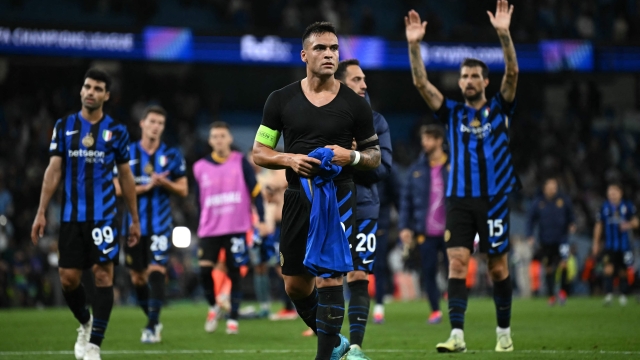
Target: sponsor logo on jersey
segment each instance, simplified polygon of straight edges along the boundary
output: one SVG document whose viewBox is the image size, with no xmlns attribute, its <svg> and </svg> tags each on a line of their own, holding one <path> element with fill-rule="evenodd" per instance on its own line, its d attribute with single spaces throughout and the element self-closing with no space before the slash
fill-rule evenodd
<svg viewBox="0 0 640 360">
<path fill-rule="evenodd" d="M 85 158 L 85 163 L 104 163 L 105 152 L 103 151 L 81 149 L 83 150 L 68 150 L 68 158 Z"/>
</svg>

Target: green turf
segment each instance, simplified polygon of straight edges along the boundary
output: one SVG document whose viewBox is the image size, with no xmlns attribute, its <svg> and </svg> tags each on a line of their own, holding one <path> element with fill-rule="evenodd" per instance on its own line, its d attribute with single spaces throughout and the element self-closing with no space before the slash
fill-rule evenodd
<svg viewBox="0 0 640 360">
<path fill-rule="evenodd" d="M 640 306 L 632 301 L 624 309 L 615 303 L 611 308 L 604 308 L 599 299 L 571 299 L 567 306 L 550 308 L 543 300 L 519 300 L 514 303 L 512 330 L 516 352 L 509 354 L 497 354 L 492 351 L 495 345 L 495 325 L 493 303 L 488 299 L 471 299 L 467 313 L 465 336 L 469 352 L 465 354 L 437 354 L 434 349 L 437 342 L 443 341 L 448 337 L 449 327 L 446 322 L 439 325 L 429 325 L 425 323 L 428 307 L 425 302 L 395 303 L 386 306 L 386 323 L 382 325 L 369 324 L 364 345 L 365 351 L 373 360 L 438 358 L 445 359 L 460 357 L 479 359 L 597 359 L 640 358 Z M 140 330 L 145 321 L 140 309 L 131 307 L 114 308 L 103 349 L 103 359 L 190 359 L 314 359 L 315 338 L 304 338 L 300 336 L 304 326 L 300 320 L 279 322 L 264 320 L 248 320 L 240 322 L 240 334 L 235 336 L 225 335 L 223 322 L 215 334 L 205 334 L 203 327 L 207 307 L 203 304 L 181 304 L 164 309 L 161 319 L 164 324 L 163 343 L 154 345 L 139 344 Z M 0 311 L 0 359 L 75 359 L 72 352 L 77 324 L 68 309 Z M 348 325 L 344 324 L 343 333 L 348 334 Z"/>
</svg>

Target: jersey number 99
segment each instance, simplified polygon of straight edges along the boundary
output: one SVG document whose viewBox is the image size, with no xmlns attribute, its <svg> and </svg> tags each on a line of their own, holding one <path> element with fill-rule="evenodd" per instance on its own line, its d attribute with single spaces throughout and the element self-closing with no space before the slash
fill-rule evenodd
<svg viewBox="0 0 640 360">
<path fill-rule="evenodd" d="M 110 226 L 106 226 L 101 229 L 102 228 L 94 228 L 92 231 L 92 237 L 96 246 L 100 246 L 103 242 L 105 242 L 109 244 L 113 242 L 114 241 L 114 237 L 112 228 Z"/>
</svg>

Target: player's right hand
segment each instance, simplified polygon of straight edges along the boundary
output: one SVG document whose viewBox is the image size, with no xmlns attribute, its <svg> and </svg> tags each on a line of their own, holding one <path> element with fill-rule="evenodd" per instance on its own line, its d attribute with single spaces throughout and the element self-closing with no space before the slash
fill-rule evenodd
<svg viewBox="0 0 640 360">
<path fill-rule="evenodd" d="M 32 226 L 31 237 L 32 241 L 34 245 L 37 245 L 39 238 L 40 238 L 44 235 L 44 231 L 46 226 L 46 219 L 44 215 L 39 213 L 36 217 Z"/>
<path fill-rule="evenodd" d="M 412 231 L 409 229 L 402 229 L 399 235 L 400 239 L 405 246 L 410 246 L 413 239 L 413 231 Z"/>
<path fill-rule="evenodd" d="M 318 167 L 321 163 L 320 160 L 301 154 L 295 154 L 290 157 L 290 162 L 289 166 L 294 172 L 303 177 L 310 177 L 314 175 L 318 171 Z"/>
<path fill-rule="evenodd" d="M 130 247 L 137 245 L 141 236 L 140 223 L 138 222 L 132 222 L 130 225 L 129 230 L 129 234 L 127 244 Z"/>
<path fill-rule="evenodd" d="M 405 18 L 405 28 L 407 41 L 410 43 L 419 43 L 423 38 L 426 31 L 427 21 L 421 22 L 419 14 L 415 10 L 411 10 Z"/>
</svg>

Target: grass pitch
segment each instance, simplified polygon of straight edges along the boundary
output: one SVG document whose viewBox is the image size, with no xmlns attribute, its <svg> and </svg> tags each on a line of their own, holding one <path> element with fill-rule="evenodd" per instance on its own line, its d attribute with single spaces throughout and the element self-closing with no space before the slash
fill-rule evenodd
<svg viewBox="0 0 640 360">
<path fill-rule="evenodd" d="M 469 351 L 465 354 L 438 354 L 435 350 L 436 343 L 446 340 L 449 333 L 448 318 L 440 325 L 427 325 L 428 306 L 426 302 L 393 303 L 386 306 L 386 323 L 382 325 L 368 324 L 363 350 L 374 360 L 473 358 L 471 359 L 601 359 L 640 358 L 640 305 L 633 301 L 623 308 L 616 303 L 608 308 L 603 307 L 600 299 L 570 299 L 565 307 L 549 307 L 544 300 L 515 300 L 513 308 L 512 332 L 516 352 L 505 354 L 494 354 L 496 324 L 493 303 L 490 299 L 471 298 L 466 317 L 465 338 Z M 162 344 L 140 344 L 139 339 L 145 320 L 140 309 L 132 307 L 116 307 L 113 312 L 102 349 L 103 360 L 156 359 L 188 360 L 213 359 L 243 360 L 248 359 L 314 359 L 316 338 L 303 338 L 300 334 L 305 328 L 301 320 L 274 322 L 266 320 L 240 320 L 240 335 L 226 335 L 223 321 L 215 334 L 205 333 L 203 327 L 207 309 L 204 303 L 194 304 L 177 304 L 164 309 L 161 316 L 164 327 Z M 73 350 L 78 325 L 70 312 L 65 308 L 60 309 L 0 311 L 0 359 L 74 359 Z M 348 336 L 348 325 L 345 320 L 342 333 Z"/>
</svg>

